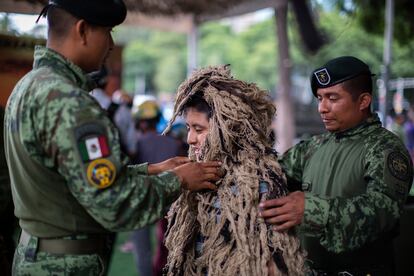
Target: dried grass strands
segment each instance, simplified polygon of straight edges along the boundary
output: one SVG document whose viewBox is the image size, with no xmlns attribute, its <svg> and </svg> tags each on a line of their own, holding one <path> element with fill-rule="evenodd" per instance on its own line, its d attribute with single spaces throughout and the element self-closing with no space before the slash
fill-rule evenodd
<svg viewBox="0 0 414 276">
<path fill-rule="evenodd" d="M 304 275 L 304 253 L 300 250 L 299 242 L 293 231 L 285 232 L 275 232 L 258 217 L 259 185 L 264 181 L 270 184 L 269 190 L 262 199 L 280 197 L 287 193 L 286 182 L 276 158 L 271 152 L 272 142 L 270 138 L 271 125 L 276 109 L 265 91 L 259 89 L 256 85 L 233 79 L 227 66 L 203 68 L 196 72 L 179 87 L 176 98 L 173 117 L 170 124 L 183 112 L 183 107 L 194 93 L 202 93 L 203 97 L 213 110 L 209 133 L 202 151 L 202 160 L 222 160 L 226 174 L 220 182 L 217 192 L 194 193 L 186 192 L 174 203 L 169 212 L 169 230 L 166 235 L 166 246 L 170 250 L 168 258 L 168 275 L 201 275 L 207 270 L 209 275 L 269 275 L 267 263 L 275 253 L 280 260 L 276 269 L 277 275 Z M 195 256 L 196 236 L 198 232 L 204 237 L 203 248 L 200 256 Z M 195 155 L 190 151 L 190 158 Z"/>
</svg>

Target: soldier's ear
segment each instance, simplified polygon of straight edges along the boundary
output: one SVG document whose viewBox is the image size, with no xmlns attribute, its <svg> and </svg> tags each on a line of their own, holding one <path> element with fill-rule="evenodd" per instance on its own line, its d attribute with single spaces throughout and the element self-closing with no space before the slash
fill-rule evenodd
<svg viewBox="0 0 414 276">
<path fill-rule="evenodd" d="M 81 19 L 76 22 L 75 27 L 76 33 L 80 40 L 83 45 L 86 45 L 87 43 L 87 31 L 88 25 L 86 21 L 82 19 Z"/>
<path fill-rule="evenodd" d="M 370 93 L 364 92 L 366 93 L 362 93 L 359 97 L 360 106 L 359 108 L 361 111 L 366 109 L 369 108 L 372 101 L 372 95 Z"/>
</svg>

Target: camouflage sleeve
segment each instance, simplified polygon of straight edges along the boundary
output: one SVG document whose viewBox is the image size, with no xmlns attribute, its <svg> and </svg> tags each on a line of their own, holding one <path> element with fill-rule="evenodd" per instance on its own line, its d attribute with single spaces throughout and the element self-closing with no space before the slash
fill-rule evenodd
<svg viewBox="0 0 414 276">
<path fill-rule="evenodd" d="M 301 141 L 300 143 L 291 148 L 286 152 L 279 158 L 279 162 L 286 176 L 287 180 L 288 187 L 290 191 L 299 190 L 303 187 L 301 187 L 302 183 L 301 182 L 303 173 L 304 163 L 304 158 L 309 148 L 310 141 Z"/>
<path fill-rule="evenodd" d="M 395 146 L 390 141 L 387 146 L 373 145 L 368 148 L 364 162 L 364 178 L 367 183 L 366 193 L 350 198 L 324 198 L 307 193 L 305 197 L 305 209 L 304 220 L 300 229 L 308 235 L 319 237 L 323 246 L 328 250 L 336 253 L 356 249 L 367 243 L 375 240 L 383 235 L 392 231 L 397 224 L 413 178 L 412 163 L 406 150 L 401 147 Z"/>
<path fill-rule="evenodd" d="M 118 132 L 116 128 L 93 98 L 83 91 L 78 91 L 67 93 L 58 91 L 49 93 L 45 104 L 41 106 L 36 119 L 38 126 L 38 137 L 49 162 L 48 166 L 58 171 L 65 179 L 71 193 L 90 215 L 104 227 L 112 231 L 129 230 L 138 228 L 153 222 L 162 217 L 167 207 L 178 197 L 181 187 L 178 178 L 171 172 L 165 172 L 155 176 L 147 176 L 147 164 L 135 165 L 127 165 L 128 161 L 121 152 Z"/>
</svg>

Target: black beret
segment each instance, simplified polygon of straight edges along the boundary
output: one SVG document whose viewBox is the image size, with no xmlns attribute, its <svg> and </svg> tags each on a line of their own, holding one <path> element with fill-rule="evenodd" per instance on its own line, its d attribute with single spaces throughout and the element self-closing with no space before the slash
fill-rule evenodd
<svg viewBox="0 0 414 276">
<path fill-rule="evenodd" d="M 39 17 L 43 14 L 47 12 L 47 8 L 54 6 L 61 8 L 70 13 L 74 16 L 78 18 L 83 19 L 90 23 L 102 26 L 106 26 L 111 27 L 121 24 L 125 19 L 127 12 L 126 7 L 122 0 L 54 0 L 50 0 L 48 5 L 44 9 Z"/>
<path fill-rule="evenodd" d="M 318 88 L 324 88 L 332 86 L 338 84 L 356 77 L 360 75 L 366 75 L 373 76 L 367 64 L 355 57 L 351 56 L 342 56 L 329 61 L 323 66 L 314 70 L 310 76 L 312 92 L 316 98 L 316 93 Z"/>
</svg>

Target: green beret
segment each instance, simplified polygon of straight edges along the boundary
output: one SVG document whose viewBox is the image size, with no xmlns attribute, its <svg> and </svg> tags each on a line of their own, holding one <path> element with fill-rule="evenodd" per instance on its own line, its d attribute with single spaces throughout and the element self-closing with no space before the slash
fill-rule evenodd
<svg viewBox="0 0 414 276">
<path fill-rule="evenodd" d="M 54 6 L 62 9 L 68 12 L 79 19 L 83 19 L 89 23 L 102 26 L 111 27 L 121 24 L 125 19 L 127 12 L 126 7 L 122 0 L 53 0 L 49 0 L 49 4 L 43 9 L 39 17 L 47 13 L 47 9 Z"/>
<path fill-rule="evenodd" d="M 329 61 L 323 66 L 314 70 L 311 75 L 311 84 L 312 92 L 316 98 L 316 93 L 318 88 L 324 88 L 332 86 L 338 84 L 356 77 L 360 75 L 366 75 L 373 76 L 367 64 L 355 57 L 351 56 L 342 56 Z"/>
</svg>

